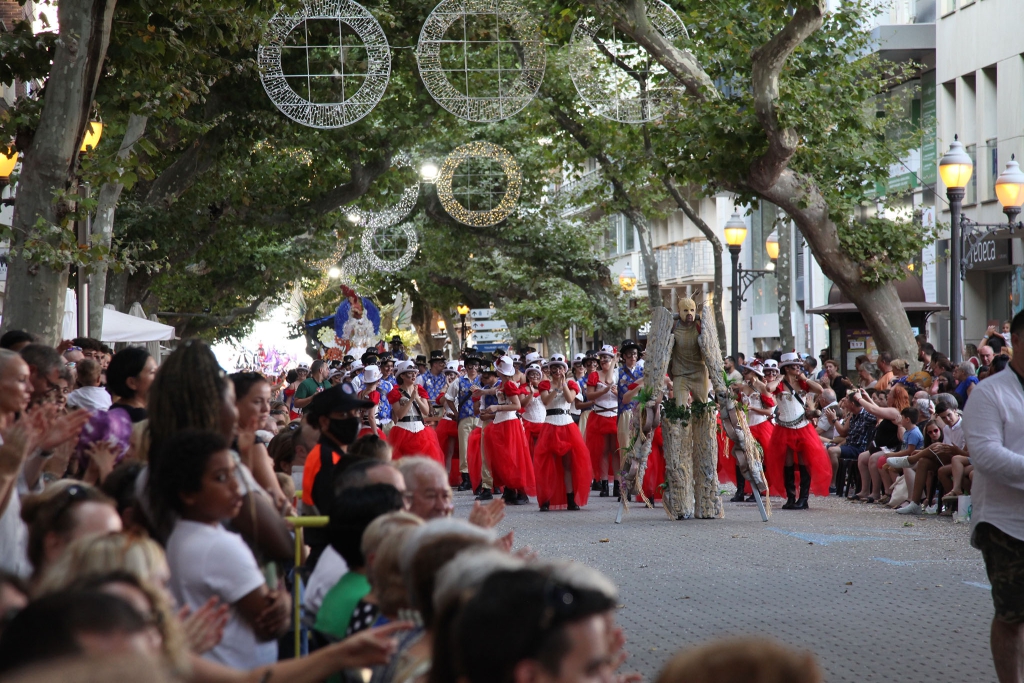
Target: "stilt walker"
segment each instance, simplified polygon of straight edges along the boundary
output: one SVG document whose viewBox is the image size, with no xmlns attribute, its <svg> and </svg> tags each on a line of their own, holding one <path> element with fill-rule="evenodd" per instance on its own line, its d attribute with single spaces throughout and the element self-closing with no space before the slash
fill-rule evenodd
<svg viewBox="0 0 1024 683">
<path fill-rule="evenodd" d="M 589 452 L 569 412 L 569 408 L 575 400 L 579 388 L 575 381 L 566 379 L 567 366 L 564 355 L 554 354 L 548 364 L 552 379 L 543 381 L 539 384 L 540 398 L 546 408 L 545 417 L 534 455 L 539 510 L 560 509 L 578 510 L 588 502 L 591 468 Z"/>
</svg>

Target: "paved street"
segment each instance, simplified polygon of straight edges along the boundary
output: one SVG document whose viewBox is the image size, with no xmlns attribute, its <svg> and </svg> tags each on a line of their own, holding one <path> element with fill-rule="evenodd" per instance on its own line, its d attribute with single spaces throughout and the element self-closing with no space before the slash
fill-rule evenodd
<svg viewBox="0 0 1024 683">
<path fill-rule="evenodd" d="M 627 631 L 632 666 L 652 681 L 668 657 L 681 647 L 727 635 L 768 633 L 788 644 L 812 649 L 824 670 L 826 681 L 954 682 L 996 680 L 987 645 L 992 606 L 981 555 L 970 547 L 966 525 L 954 525 L 949 518 L 898 516 L 890 510 L 828 498 L 811 498 L 811 511 L 776 510 L 767 524 L 760 521 L 755 505 L 726 503 L 725 520 L 670 521 L 660 506 L 652 511 L 633 505 L 622 525 L 614 525 L 615 500 L 594 498 L 584 511 L 539 513 L 535 505 L 510 508 L 501 530 L 515 529 L 517 546 L 528 544 L 547 557 L 564 557 L 586 562 L 607 573 L 620 586 L 622 607 L 618 619 Z M 464 516 L 473 496 L 457 493 L 457 515 Z"/>
</svg>

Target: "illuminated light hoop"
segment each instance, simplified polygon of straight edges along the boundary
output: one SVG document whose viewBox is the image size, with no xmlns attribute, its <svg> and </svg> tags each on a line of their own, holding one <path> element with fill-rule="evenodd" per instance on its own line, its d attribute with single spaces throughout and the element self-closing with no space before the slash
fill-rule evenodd
<svg viewBox="0 0 1024 683">
<path fill-rule="evenodd" d="M 373 110 L 383 96 L 389 82 L 391 66 L 391 51 L 386 37 L 380 25 L 370 12 L 352 0 L 306 0 L 301 10 L 293 14 L 278 13 L 270 20 L 265 38 L 267 42 L 259 46 L 258 61 L 262 83 L 268 96 L 281 112 L 296 122 L 309 127 L 324 129 L 340 128 L 357 122 Z M 293 77 L 319 78 L 340 76 L 342 80 L 342 94 L 344 98 L 344 47 L 341 42 L 341 23 L 351 27 L 362 42 L 367 55 L 367 73 L 355 75 L 363 80 L 362 85 L 351 97 L 340 102 L 324 103 L 312 102 L 296 93 L 287 80 L 282 68 L 282 54 L 287 36 L 298 26 L 309 20 L 318 19 L 337 21 L 339 25 L 339 45 L 342 74 L 288 74 Z M 308 60 L 309 45 L 305 44 Z"/>
<path fill-rule="evenodd" d="M 487 142 L 472 142 L 459 147 L 446 157 L 435 182 L 438 197 L 445 211 L 458 222 L 475 227 L 489 227 L 497 224 L 506 219 L 513 211 L 520 195 L 522 184 L 522 174 L 519 166 L 512 154 L 500 146 Z M 452 184 L 455 172 L 462 163 L 473 158 L 489 159 L 499 162 L 507 180 L 506 190 L 498 206 L 488 210 L 469 210 L 456 199 L 452 190 Z"/>
<path fill-rule="evenodd" d="M 667 104 L 679 94 L 681 88 L 674 85 L 642 91 L 637 81 L 618 66 L 610 62 L 609 55 L 602 51 L 594 39 L 606 24 L 590 15 L 578 19 L 570 40 L 569 65 L 570 76 L 579 94 L 599 115 L 612 120 L 625 123 L 644 123 L 661 117 Z M 653 26 L 670 41 L 680 37 L 688 37 L 686 27 L 673 9 L 661 0 L 653 0 L 647 4 L 647 14 Z M 622 40 L 612 25 L 612 38 L 603 45 L 615 58 L 635 62 L 648 53 L 636 43 L 617 54 L 615 46 L 622 47 Z M 672 78 L 660 64 L 653 62 L 648 78 L 648 86 L 654 78 L 672 82 Z M 622 95 L 625 90 L 631 90 L 634 94 Z"/>
<path fill-rule="evenodd" d="M 383 272 L 395 272 L 403 269 L 411 263 L 418 249 L 418 236 L 415 229 L 409 224 L 403 225 L 386 225 L 370 228 L 364 231 L 362 237 L 362 250 L 359 263 L 364 270 L 377 270 Z M 406 247 L 403 252 L 394 246 L 395 242 L 402 239 L 406 240 Z"/>
<path fill-rule="evenodd" d="M 387 227 L 399 223 L 407 218 L 415 207 L 419 195 L 420 185 L 418 178 L 415 182 L 404 190 L 398 202 L 395 206 L 378 211 L 370 211 L 359 209 L 352 209 L 346 213 L 346 217 L 356 225 L 367 228 Z M 396 156 L 393 161 L 393 168 L 409 168 L 413 166 L 411 157 L 403 152 Z"/>
<path fill-rule="evenodd" d="M 521 111 L 535 96 L 543 79 L 546 63 L 546 53 L 540 26 L 530 13 L 515 0 L 443 0 L 433 10 L 422 27 L 417 46 L 417 64 L 422 81 L 430 94 L 439 105 L 457 117 L 474 122 L 488 122 L 506 119 Z M 463 21 L 464 34 L 466 17 L 478 17 L 482 15 L 495 15 L 495 39 L 489 42 L 499 50 L 497 68 L 471 69 L 466 40 L 445 40 L 444 35 L 457 21 Z M 471 97 L 469 85 L 470 74 L 489 71 L 498 78 L 498 96 Z M 503 44 L 521 56 L 520 66 L 510 86 L 504 84 L 500 58 Z M 441 62 L 441 50 L 444 45 L 458 43 L 463 46 L 463 69 L 446 69 Z M 449 79 L 449 75 L 466 80 L 466 94 L 457 90 Z M 513 35 L 502 38 L 501 30 L 510 25 Z"/>
</svg>

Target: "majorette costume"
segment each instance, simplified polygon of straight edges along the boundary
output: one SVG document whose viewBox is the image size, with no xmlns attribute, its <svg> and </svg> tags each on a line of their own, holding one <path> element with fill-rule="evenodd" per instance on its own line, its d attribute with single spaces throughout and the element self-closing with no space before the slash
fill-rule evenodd
<svg viewBox="0 0 1024 683">
<path fill-rule="evenodd" d="M 493 422 L 483 430 L 484 448 L 490 467 L 495 488 L 505 488 L 507 497 L 510 497 L 509 489 L 528 495 L 536 495 L 534 468 L 524 430 L 518 418 L 517 410 L 505 410 L 496 412 Z M 496 392 L 497 404 L 499 408 L 509 406 L 514 403 L 512 399 L 519 395 L 521 390 L 515 383 L 506 378 Z M 509 379 L 514 373 L 512 358 L 504 356 L 495 364 L 498 374 Z"/>
<path fill-rule="evenodd" d="M 593 479 L 606 482 L 610 477 L 614 477 L 618 464 L 618 451 L 619 447 L 617 435 L 618 419 L 618 400 L 617 391 L 618 369 L 612 366 L 609 379 L 602 379 L 600 370 L 590 373 L 587 379 L 588 395 L 597 392 L 599 383 L 611 388 L 596 398 L 587 421 L 585 441 L 590 454 Z M 606 345 L 598 352 L 599 356 L 615 358 L 615 352 L 612 346 Z M 601 492 L 602 498 L 608 495 L 606 483 Z M 602 469 L 602 461 L 607 458 L 607 463 Z M 611 437 L 609 446 L 607 437 Z"/>
<path fill-rule="evenodd" d="M 570 403 L 565 397 L 563 390 L 559 389 L 550 394 L 545 409 L 545 420 L 542 426 L 534 454 L 538 502 L 541 510 L 554 509 L 577 509 L 587 503 L 592 474 L 589 452 L 578 429 L 569 412 Z M 560 366 L 567 370 L 564 355 L 556 354 L 550 359 L 549 367 Z M 578 393 L 578 384 L 572 380 L 564 380 L 573 397 Z M 551 382 L 544 380 L 538 387 L 541 392 L 551 392 Z M 569 458 L 569 482 L 567 491 L 565 458 Z"/>
<path fill-rule="evenodd" d="M 760 414 L 757 410 L 774 410 L 775 402 L 770 394 L 756 391 L 752 393 L 740 392 L 743 403 L 755 410 L 748 410 L 747 421 L 752 435 L 762 447 L 762 451 L 766 451 L 770 442 L 774 430 L 770 416 Z M 737 493 L 732 500 L 737 503 L 742 499 L 744 487 L 739 484 L 745 481 L 732 454 L 734 444 L 726 436 L 724 453 L 720 452 L 719 472 L 722 472 L 724 459 L 725 475 L 720 477 L 721 480 L 737 483 Z M 759 359 L 755 359 L 745 366 L 741 366 L 741 371 L 754 373 L 763 383 L 764 379 L 763 365 Z M 769 489 L 773 492 L 783 491 L 781 481 L 769 482 Z"/>
<path fill-rule="evenodd" d="M 662 500 L 662 486 L 665 482 L 665 463 L 662 430 L 660 424 L 655 430 L 652 437 L 652 447 L 649 455 L 642 486 L 645 496 L 652 501 Z"/>
<path fill-rule="evenodd" d="M 456 487 L 461 483 L 459 453 L 459 441 L 457 415 L 446 402 L 453 385 L 457 392 L 459 367 L 458 361 L 449 361 L 446 366 L 445 373 L 449 379 L 449 383 L 445 390 L 438 394 L 435 402 L 442 407 L 443 411 L 442 417 L 434 427 L 441 450 L 445 458 L 451 458 L 450 463 L 449 484 Z"/>
<path fill-rule="evenodd" d="M 798 392 L 805 393 L 809 391 L 809 384 L 801 377 L 793 387 L 788 376 L 784 374 L 773 392 L 776 403 L 776 423 L 769 445 L 765 449 L 764 468 L 770 488 L 782 480 L 788 499 L 784 509 L 804 509 L 809 492 L 827 497 L 832 476 L 830 460 L 813 424 L 806 419 L 804 405 Z M 788 365 L 802 365 L 797 353 L 785 353 L 779 366 L 784 373 Z M 786 465 L 786 454 L 790 449 L 793 453 L 793 465 Z M 800 498 L 795 500 L 797 483 L 795 477 L 798 471 Z"/>
<path fill-rule="evenodd" d="M 526 434 L 531 457 L 536 453 L 536 445 L 545 421 L 545 408 L 540 396 L 540 392 L 527 383 L 521 389 L 521 395 L 531 397 L 525 408 L 522 412 L 523 424 Z M 533 364 L 526 368 L 525 374 L 527 379 L 531 373 L 536 373 L 543 378 L 543 374 L 540 365 Z"/>
<path fill-rule="evenodd" d="M 432 458 L 444 466 L 444 456 L 440 448 L 435 430 L 425 427 L 421 410 L 411 395 L 398 386 L 389 393 L 387 397 L 393 408 L 404 398 L 410 400 L 409 409 L 405 416 L 396 420 L 394 426 L 388 436 L 388 441 L 392 448 L 392 459 L 396 460 L 408 455 L 421 455 Z M 396 375 L 400 378 L 403 373 L 417 370 L 414 363 L 410 361 L 401 361 L 396 368 Z M 417 392 L 420 397 L 429 400 L 426 390 L 420 386 L 414 385 L 411 390 Z"/>
<path fill-rule="evenodd" d="M 380 381 L 382 375 L 378 366 L 371 365 L 364 368 L 363 379 L 363 387 L 357 394 L 358 398 L 369 401 L 375 404 L 379 405 L 381 398 L 380 394 L 376 387 L 371 390 L 367 390 L 367 386 Z M 356 438 L 360 438 L 369 434 L 375 434 L 383 439 L 386 435 L 378 428 L 376 418 L 377 408 L 372 408 L 360 412 L 360 428 Z"/>
</svg>

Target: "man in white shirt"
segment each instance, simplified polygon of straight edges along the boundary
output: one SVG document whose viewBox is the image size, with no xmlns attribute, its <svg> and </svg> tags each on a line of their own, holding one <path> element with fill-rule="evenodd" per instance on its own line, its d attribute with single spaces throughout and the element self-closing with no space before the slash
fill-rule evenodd
<svg viewBox="0 0 1024 683">
<path fill-rule="evenodd" d="M 972 392 L 972 399 L 965 408 L 962 425 L 974 470 L 972 489 L 972 544 L 982 551 L 992 590 L 995 613 L 991 628 L 990 643 L 999 683 L 1021 683 L 1024 679 L 1024 541 L 1024 447 L 1024 344 L 1024 313 L 1017 313 L 1011 324 L 1011 337 L 1014 354 L 1007 371 L 994 374 L 979 383 Z"/>
</svg>

